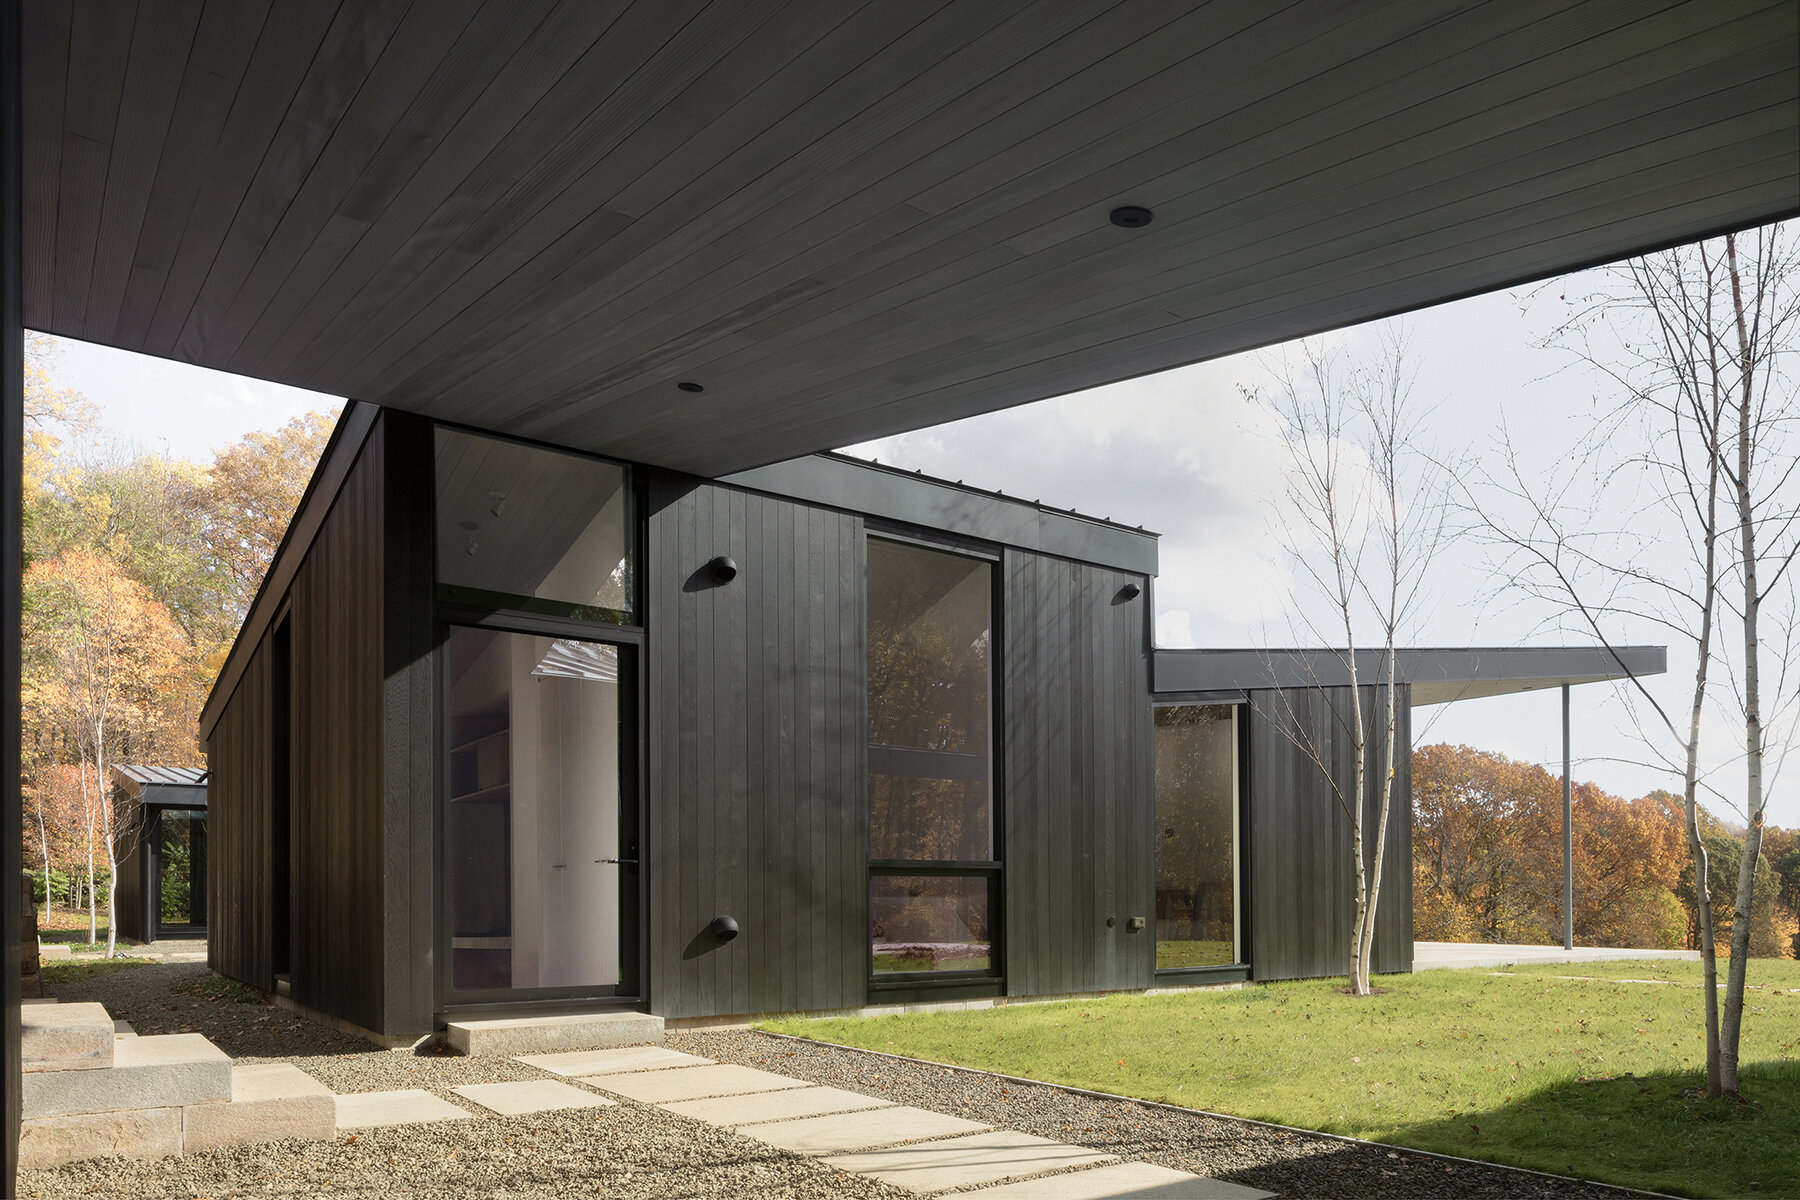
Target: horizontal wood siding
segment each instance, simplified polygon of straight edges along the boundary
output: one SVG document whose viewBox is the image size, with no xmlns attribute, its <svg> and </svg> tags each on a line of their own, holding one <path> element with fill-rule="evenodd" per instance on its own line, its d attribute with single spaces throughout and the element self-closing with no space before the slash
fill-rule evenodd
<svg viewBox="0 0 1800 1200">
<path fill-rule="evenodd" d="M 270 864 L 269 860 L 271 651 L 266 637 L 254 650 L 207 743 L 208 765 L 208 964 L 214 971 L 265 990 L 274 990 L 270 954 Z"/>
<path fill-rule="evenodd" d="M 845 1007 L 864 1003 L 867 976 L 865 571 L 861 521 L 858 517 L 661 473 L 649 481 L 646 559 L 649 800 L 645 850 L 650 896 L 647 990 L 652 1011 L 669 1017 Z M 713 586 L 706 565 L 717 555 L 731 555 L 740 569 L 732 583 Z M 733 915 L 743 932 L 723 944 L 704 933 L 716 915 Z"/>
<path fill-rule="evenodd" d="M 1034 995 L 1149 986 L 1153 971 L 1153 756 L 1145 593 L 1127 601 L 1119 592 L 1129 582 L 1144 588 L 1144 577 L 1009 549 L 1003 559 L 1001 668 L 1004 681 L 1004 752 L 1005 969 L 1009 994 Z M 1145 918 L 1144 930 L 1129 929 L 1132 917 Z"/>
<path fill-rule="evenodd" d="M 384 972 L 383 785 L 384 774 L 383 585 L 383 425 L 376 424 L 292 584 L 293 774 L 293 896 L 292 995 L 296 1001 L 371 1030 L 381 1029 Z"/>
<path fill-rule="evenodd" d="M 1346 793 L 1354 791 L 1355 756 L 1349 688 L 1296 689 L 1251 691 L 1249 753 L 1250 832 L 1248 838 L 1250 950 L 1252 977 L 1261 980 L 1320 977 L 1347 974 L 1355 900 L 1351 821 L 1320 765 L 1325 763 Z M 1411 894 L 1410 707 L 1402 692 L 1397 731 L 1397 770 L 1389 823 L 1377 923 L 1375 969 L 1380 972 L 1411 969 Z M 1364 799 L 1366 836 L 1374 837 L 1381 779 L 1372 759 Z M 1363 688 L 1365 706 L 1373 704 L 1374 689 Z M 1380 743 L 1371 723 L 1371 748 Z"/>
</svg>

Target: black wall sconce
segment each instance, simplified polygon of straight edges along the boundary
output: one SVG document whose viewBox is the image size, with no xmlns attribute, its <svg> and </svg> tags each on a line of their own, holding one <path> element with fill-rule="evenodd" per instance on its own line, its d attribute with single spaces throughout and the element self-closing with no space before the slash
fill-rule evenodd
<svg viewBox="0 0 1800 1200">
<path fill-rule="evenodd" d="M 738 576 L 738 567 L 734 560 L 727 556 L 721 555 L 713 559 L 709 564 L 710 576 L 715 584 L 728 584 Z"/>
<path fill-rule="evenodd" d="M 718 915 L 707 925 L 707 933 L 721 942 L 728 942 L 736 938 L 740 931 L 738 923 L 730 915 Z"/>
<path fill-rule="evenodd" d="M 1142 592 L 1141 586 L 1134 582 L 1128 582 L 1117 593 L 1121 600 L 1128 601 L 1137 598 Z"/>
</svg>

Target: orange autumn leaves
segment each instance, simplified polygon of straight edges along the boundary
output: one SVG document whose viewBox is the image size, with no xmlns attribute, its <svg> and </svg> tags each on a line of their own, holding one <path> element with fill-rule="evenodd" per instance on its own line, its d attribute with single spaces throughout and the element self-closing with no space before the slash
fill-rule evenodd
<svg viewBox="0 0 1800 1200">
<path fill-rule="evenodd" d="M 1433 745 L 1416 748 L 1413 759 L 1415 936 L 1422 940 L 1558 944 L 1562 936 L 1561 781 L 1543 768 L 1465 746 Z M 1689 856 L 1677 806 L 1661 793 L 1629 801 L 1582 782 L 1573 793 L 1574 931 L 1578 945 L 1681 949 L 1691 944 L 1691 883 L 1683 880 Z M 1791 927 L 1791 914 L 1757 913 L 1758 923 Z M 1786 942 L 1761 938 L 1766 953 L 1782 953 Z M 1716 822 L 1710 822 L 1719 837 L 1731 836 Z"/>
</svg>

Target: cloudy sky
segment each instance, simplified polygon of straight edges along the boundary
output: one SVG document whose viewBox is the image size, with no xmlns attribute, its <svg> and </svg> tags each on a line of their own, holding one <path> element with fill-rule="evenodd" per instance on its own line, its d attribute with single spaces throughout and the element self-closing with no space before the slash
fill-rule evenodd
<svg viewBox="0 0 1800 1200">
<path fill-rule="evenodd" d="M 1268 385 L 1277 350 L 1230 358 L 845 449 L 852 454 L 1146 527 L 1161 534 L 1161 574 L 1155 585 L 1157 642 L 1166 647 L 1295 645 L 1308 641 L 1304 613 L 1318 611 L 1286 557 L 1270 514 L 1279 512 L 1287 459 L 1279 422 L 1243 392 Z M 1430 413 L 1423 436 L 1429 452 L 1493 463 L 1504 427 L 1527 471 L 1555 472 L 1590 432 L 1593 412 L 1610 401 L 1607 385 L 1538 343 L 1561 311 L 1559 299 L 1592 284 L 1578 276 L 1536 290 L 1479 297 L 1401 318 L 1416 372 L 1415 397 Z M 335 398 L 63 340 L 57 375 L 101 406 L 107 428 L 150 449 L 196 459 L 249 430 L 276 426 L 302 411 L 337 408 Z M 1452 536 L 1435 559 L 1430 592 L 1408 639 L 1417 646 L 1591 644 L 1592 639 L 1553 609 L 1510 590 L 1479 537 Z M 1559 694 L 1552 691 L 1442 705 L 1415 713 L 1416 740 L 1462 743 L 1561 768 Z M 1612 685 L 1592 685 L 1573 690 L 1576 774 L 1628 797 L 1680 782 L 1643 763 L 1656 755 L 1638 733 L 1641 724 Z M 1737 733 L 1723 712 L 1706 727 L 1720 809 L 1741 798 L 1740 769 L 1728 762 Z M 1671 712 L 1683 711 L 1693 669 L 1692 651 L 1670 646 L 1670 673 L 1650 685 Z M 1371 354 L 1393 326 L 1378 323 L 1331 335 L 1326 344 L 1353 359 Z M 1779 776 L 1771 793 L 1770 820 L 1800 825 L 1800 804 Z M 1667 634 L 1644 626 L 1619 630 L 1620 641 L 1667 643 Z M 1628 526 L 1638 515 L 1621 511 L 1596 517 Z"/>
</svg>

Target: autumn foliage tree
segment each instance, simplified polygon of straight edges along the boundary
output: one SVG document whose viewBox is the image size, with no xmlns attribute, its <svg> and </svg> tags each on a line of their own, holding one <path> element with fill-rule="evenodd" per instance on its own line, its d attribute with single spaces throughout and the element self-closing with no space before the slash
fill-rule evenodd
<svg viewBox="0 0 1800 1200">
<path fill-rule="evenodd" d="M 27 708 L 61 727 L 75 754 L 89 827 L 106 857 L 109 882 L 116 873 L 115 845 L 130 817 L 113 803 L 108 769 L 129 754 L 160 760 L 192 760 L 198 694 L 185 634 L 145 586 L 129 577 L 116 562 L 96 554 L 72 551 L 33 564 L 23 583 L 31 601 L 28 640 L 31 650 L 23 688 Z M 115 884 L 107 886 L 108 952 L 113 950 Z M 89 879 L 94 874 L 90 847 Z"/>
<path fill-rule="evenodd" d="M 1552 944 L 1560 941 L 1562 922 L 1560 779 L 1542 767 L 1464 746 L 1419 746 L 1413 755 L 1415 935 L 1424 940 Z M 1587 782 L 1573 787 L 1574 931 L 1581 945 L 1655 949 L 1697 946 L 1700 926 L 1681 797 L 1663 791 L 1627 801 Z M 1711 860 L 1732 870 L 1710 874 L 1716 937 L 1728 939 L 1734 914 L 1732 878 L 1742 849 L 1742 840 L 1702 810 L 1702 824 Z M 1774 933 L 1780 913 L 1773 871 L 1752 915 L 1751 954 L 1774 955 L 1785 953 Z"/>
<path fill-rule="evenodd" d="M 172 766 L 202 765 L 196 725 L 200 704 L 298 504 L 334 423 L 331 414 L 313 413 L 218 449 L 209 465 L 141 451 L 107 440 L 87 399 L 56 382 L 54 339 L 31 333 L 26 338 L 25 387 L 24 558 L 22 777 L 27 806 L 23 851 L 44 872 L 47 897 L 54 873 L 83 876 L 87 895 L 110 891 L 111 860 L 130 834 L 131 812 L 111 808 L 110 767 L 133 760 Z"/>
</svg>

